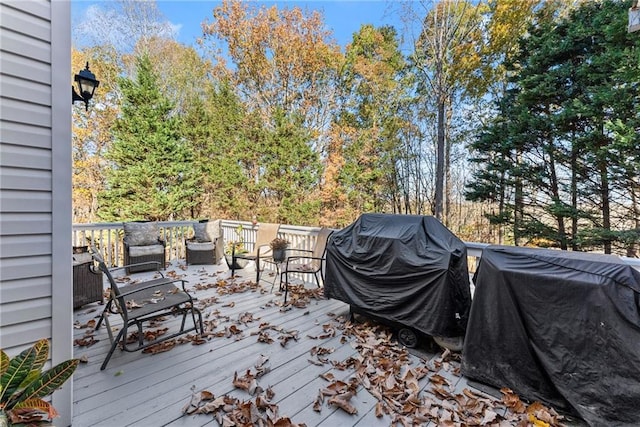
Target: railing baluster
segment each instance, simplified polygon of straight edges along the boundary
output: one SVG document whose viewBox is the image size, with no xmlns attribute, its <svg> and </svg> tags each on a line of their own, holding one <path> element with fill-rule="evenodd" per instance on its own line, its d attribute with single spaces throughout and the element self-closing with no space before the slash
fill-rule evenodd
<svg viewBox="0 0 640 427">
<path fill-rule="evenodd" d="M 103 256 L 110 265 L 121 265 L 123 261 L 123 222 L 112 223 L 74 224 L 72 232 L 73 246 L 95 245 L 100 248 Z M 168 260 L 184 259 L 186 255 L 184 244 L 184 240 L 190 231 L 191 227 L 196 221 L 170 221 L 159 223 L 167 240 Z M 279 236 L 290 241 L 290 248 L 312 249 L 314 244 L 319 227 L 311 227 L 295 226 L 283 224 L 280 228 Z M 242 224 L 243 230 L 241 234 L 247 244 L 247 249 L 251 249 L 255 241 L 255 234 L 257 229 L 250 221 L 221 220 L 222 232 L 225 246 L 231 241 L 238 240 L 237 227 Z M 474 272 L 482 255 L 482 250 L 489 244 L 472 242 L 465 242 L 468 252 L 468 262 L 470 273 Z M 631 258 L 621 257 L 622 260 L 640 269 L 640 260 Z"/>
</svg>

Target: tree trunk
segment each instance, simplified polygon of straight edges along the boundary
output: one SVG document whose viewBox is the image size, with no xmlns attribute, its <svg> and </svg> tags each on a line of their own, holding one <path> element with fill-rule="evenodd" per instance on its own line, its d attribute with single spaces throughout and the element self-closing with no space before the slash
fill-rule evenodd
<svg viewBox="0 0 640 427">
<path fill-rule="evenodd" d="M 577 240 L 578 220 L 577 210 L 578 208 L 578 155 L 576 148 L 572 146 L 571 163 L 571 204 L 573 212 L 571 223 L 572 230 L 571 231 L 571 245 L 573 251 L 578 251 L 579 248 Z"/>
<path fill-rule="evenodd" d="M 502 172 L 501 179 L 500 187 L 499 210 L 499 215 L 501 219 L 504 213 L 505 205 L 505 201 L 504 172 Z M 502 245 L 504 237 L 504 223 L 501 221 L 499 221 L 498 226 L 498 244 Z"/>
<path fill-rule="evenodd" d="M 443 213 L 444 223 L 449 229 L 452 225 L 451 218 L 452 220 L 451 203 L 452 196 L 451 171 L 451 137 L 449 132 L 451 125 L 451 106 L 449 105 L 447 109 L 445 128 L 445 139 L 444 137 L 445 145 L 444 170 L 444 209 Z"/>
<path fill-rule="evenodd" d="M 445 102 L 441 94 L 438 101 L 437 112 L 437 150 L 436 179 L 435 192 L 434 215 L 438 220 L 442 221 L 443 213 L 444 180 L 445 148 Z"/>
<path fill-rule="evenodd" d="M 552 196 L 552 200 L 554 204 L 561 203 L 561 199 L 559 191 L 559 185 L 555 167 L 555 161 L 554 152 L 552 151 L 550 154 L 549 166 L 550 172 L 550 188 Z M 555 214 L 558 230 L 558 240 L 560 244 L 560 247 L 563 251 L 568 249 L 567 245 L 565 224 L 564 220 L 564 216 L 561 214 Z M 553 148 L 551 146 L 551 151 Z"/>
<path fill-rule="evenodd" d="M 602 226 L 603 230 L 606 234 L 604 237 L 604 241 L 603 245 L 605 254 L 611 254 L 612 246 L 609 234 L 611 227 L 609 192 L 609 181 L 606 162 L 604 159 L 599 162 L 599 169 L 601 181 L 601 191 L 602 213 L 602 220 L 603 218 Z"/>
<path fill-rule="evenodd" d="M 633 214 L 635 231 L 640 233 L 640 207 L 639 207 L 637 194 L 639 187 L 637 183 L 632 179 L 630 179 L 630 189 L 632 205 L 631 207 Z M 626 256 L 635 258 L 638 257 L 637 248 L 637 243 L 635 239 L 628 244 L 626 251 Z"/>
</svg>

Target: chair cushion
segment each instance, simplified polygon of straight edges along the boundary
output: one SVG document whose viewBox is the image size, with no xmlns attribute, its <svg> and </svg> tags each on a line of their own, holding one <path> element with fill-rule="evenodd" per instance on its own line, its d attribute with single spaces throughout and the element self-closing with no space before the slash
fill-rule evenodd
<svg viewBox="0 0 640 427">
<path fill-rule="evenodd" d="M 154 245 L 136 246 L 129 246 L 129 257 L 136 257 L 152 255 L 162 254 L 165 249 L 163 245 L 159 244 Z"/>
<path fill-rule="evenodd" d="M 127 243 L 131 246 L 141 246 L 157 244 L 159 237 L 159 228 L 157 222 L 130 222 L 124 224 L 124 230 Z"/>
<path fill-rule="evenodd" d="M 193 224 L 194 234 L 194 240 L 198 242 L 210 242 L 215 241 L 215 239 L 221 236 L 221 220 L 216 220 L 214 221 L 200 222 Z"/>
<path fill-rule="evenodd" d="M 193 225 L 194 233 L 194 238 L 196 242 L 211 242 L 211 239 L 207 231 L 207 227 L 206 227 L 208 223 L 196 223 Z"/>
<path fill-rule="evenodd" d="M 206 232 L 210 240 L 213 241 L 222 236 L 221 221 L 222 220 L 215 220 L 213 221 L 208 221 L 206 224 Z"/>
<path fill-rule="evenodd" d="M 216 245 L 212 242 L 203 242 L 191 241 L 187 241 L 187 246 L 189 250 L 200 251 L 210 251 L 214 250 L 215 246 Z"/>
<path fill-rule="evenodd" d="M 86 252 L 82 253 L 76 254 L 73 255 L 73 265 L 78 265 L 90 262 L 92 261 L 92 257 L 90 253 Z"/>
</svg>

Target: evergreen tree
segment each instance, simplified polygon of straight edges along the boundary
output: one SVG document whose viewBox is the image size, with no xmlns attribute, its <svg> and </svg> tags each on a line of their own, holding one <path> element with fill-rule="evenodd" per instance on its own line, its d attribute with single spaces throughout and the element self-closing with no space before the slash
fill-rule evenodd
<svg viewBox="0 0 640 427">
<path fill-rule="evenodd" d="M 179 120 L 173 113 L 173 106 L 159 90 L 158 81 L 148 57 L 144 56 L 137 60 L 135 81 L 124 77 L 119 80 L 122 96 L 122 111 L 113 128 L 113 142 L 104 156 L 111 164 L 111 168 L 107 173 L 107 187 L 101 195 L 100 215 L 103 220 L 114 221 L 145 220 L 169 220 L 186 217 L 196 203 L 201 181 L 192 165 L 193 153 L 189 146 L 179 135 Z"/>
<path fill-rule="evenodd" d="M 284 111 L 276 110 L 274 119 L 275 128 L 267 132 L 262 154 L 262 172 L 253 191 L 270 196 L 265 198 L 268 204 L 274 204 L 273 212 L 278 222 L 291 224 L 314 225 L 318 223 L 320 205 L 319 200 L 315 197 L 320 175 L 321 165 L 318 153 L 311 148 L 310 142 L 311 138 L 310 134 L 303 125 L 303 117 L 297 114 L 286 115 Z"/>
<path fill-rule="evenodd" d="M 477 182 L 471 185 L 469 197 L 475 200 L 490 200 L 491 194 L 504 194 L 512 190 L 515 216 L 513 220 L 514 232 L 535 243 L 574 249 L 589 249 L 600 246 L 606 253 L 611 253 L 616 240 L 632 245 L 637 239 L 637 233 L 630 233 L 628 229 L 639 225 L 622 214 L 626 212 L 637 212 L 637 173 L 627 166 L 629 159 L 637 158 L 637 139 L 630 130 L 638 124 L 638 105 L 637 88 L 640 81 L 637 58 L 640 41 L 626 32 L 625 24 L 626 6 L 618 1 L 584 2 L 569 14 L 555 20 L 539 19 L 529 30 L 528 36 L 522 39 L 512 72 L 514 90 L 517 94 L 500 112 L 500 116 L 485 130 L 488 135 L 503 135 L 492 139 L 481 138 L 474 148 L 486 151 L 477 159 L 484 163 L 484 168 L 476 176 Z M 509 160 L 504 169 L 490 162 L 490 152 L 507 158 L 514 148 L 517 155 Z M 522 202 L 522 219 L 518 221 L 518 197 Z M 492 177 L 511 177 L 490 182 Z"/>
<path fill-rule="evenodd" d="M 255 126 L 239 100 L 225 81 L 217 84 L 202 83 L 205 92 L 202 98 L 196 97 L 188 104 L 182 122 L 182 135 L 188 141 L 194 152 L 194 166 L 202 180 L 202 190 L 200 194 L 200 203 L 194 207 L 192 217 L 246 219 L 250 209 L 246 175 L 242 166 L 242 157 L 248 153 L 243 135 Z"/>
</svg>

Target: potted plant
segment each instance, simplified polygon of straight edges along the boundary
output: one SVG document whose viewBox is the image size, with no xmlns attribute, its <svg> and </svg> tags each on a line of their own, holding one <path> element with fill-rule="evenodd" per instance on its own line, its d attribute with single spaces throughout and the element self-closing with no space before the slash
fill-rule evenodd
<svg viewBox="0 0 640 427">
<path fill-rule="evenodd" d="M 287 240 L 280 238 L 274 238 L 270 243 L 270 247 L 273 253 L 273 258 L 275 262 L 282 262 L 285 260 L 286 250 L 290 244 Z"/>
<path fill-rule="evenodd" d="M 231 266 L 234 262 L 233 258 L 234 254 L 242 254 L 248 252 L 244 245 L 243 228 L 242 223 L 236 227 L 235 232 L 237 239 L 232 241 L 227 242 L 225 246 L 225 254 L 224 252 L 225 259 L 229 268 L 238 269 L 244 268 L 248 264 L 248 260 L 244 259 L 235 259 L 235 266 Z"/>
<path fill-rule="evenodd" d="M 48 396 L 61 386 L 73 373 L 79 363 L 79 359 L 71 359 L 61 363 L 43 372 L 40 371 L 48 359 L 49 349 L 48 339 L 41 339 L 30 348 L 23 351 L 11 360 L 4 351 L 0 349 L 0 427 L 4 427 L 15 424 L 26 425 L 49 424 L 52 418 L 58 416 L 57 412 L 53 406 L 42 398 Z"/>
</svg>

